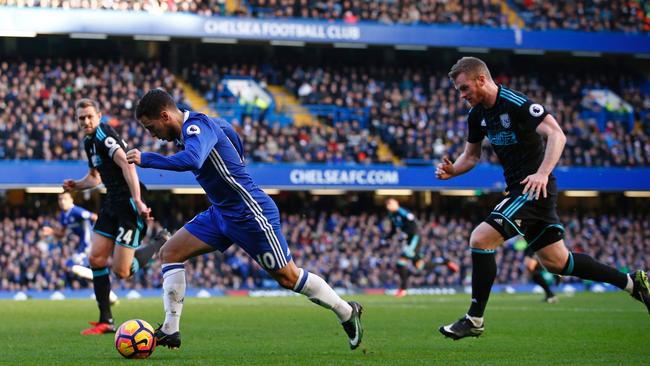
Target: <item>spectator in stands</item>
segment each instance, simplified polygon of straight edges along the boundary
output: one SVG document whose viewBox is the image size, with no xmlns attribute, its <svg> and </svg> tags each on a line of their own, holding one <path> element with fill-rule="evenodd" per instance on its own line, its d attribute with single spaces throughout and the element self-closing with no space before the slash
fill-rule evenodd
<svg viewBox="0 0 650 366">
<path fill-rule="evenodd" d="M 397 242 L 382 246 L 380 225 L 386 224 L 382 212 L 370 210 L 357 215 L 313 210 L 283 215 L 284 233 L 291 246 L 295 261 L 309 270 L 323 273 L 329 282 L 339 287 L 398 287 L 399 279 L 392 269 L 401 249 Z M 65 261 L 73 252 L 73 245 L 68 242 L 48 242 L 38 233 L 41 227 L 55 220 L 56 202 L 52 199 L 36 211 L 31 204 L 18 211 L 5 204 L 0 211 L 0 290 L 8 290 L 84 288 L 90 284 L 66 273 Z M 565 236 L 567 244 L 574 251 L 587 253 L 602 262 L 622 270 L 637 267 L 649 267 L 648 259 L 638 254 L 650 252 L 650 219 L 647 213 L 597 213 L 586 211 L 564 215 L 561 220 L 567 223 Z M 443 266 L 411 276 L 411 287 L 427 287 L 464 286 L 468 284 L 471 265 L 466 246 L 466 233 L 472 226 L 476 218 L 451 214 L 426 212 L 415 213 L 422 225 L 421 233 L 425 242 L 435 242 L 436 246 L 423 247 L 424 261 L 433 262 L 444 255 L 458 260 L 460 271 L 456 274 Z M 186 267 L 188 283 L 190 287 L 219 288 L 267 288 L 275 282 L 240 250 L 231 249 L 222 255 L 213 253 L 193 259 Z M 497 283 L 517 284 L 528 281 L 522 253 L 513 245 L 505 247 L 497 253 L 497 263 L 501 269 L 497 277 Z M 145 288 L 161 286 L 159 265 L 155 264 L 132 280 L 117 282 L 115 288 Z M 187 207 L 187 201 L 183 201 L 183 214 L 164 217 L 166 227 L 177 228 L 191 216 L 192 209 Z M 164 206 L 180 207 L 180 199 L 173 196 Z M 163 227 L 156 223 L 153 232 Z M 564 280 L 570 282 L 577 280 L 570 277 Z"/>
<path fill-rule="evenodd" d="M 389 146 L 392 154 L 407 164 L 429 164 L 445 155 L 456 156 L 464 144 L 466 106 L 457 97 L 444 74 L 411 68 L 325 67 L 288 66 L 284 68 L 250 64 L 206 65 L 197 63 L 184 70 L 182 74 L 220 110 L 218 106 L 237 104 L 237 99 L 225 90 L 221 81 L 229 75 L 254 77 L 262 84 L 283 84 L 295 93 L 303 103 L 329 108 L 327 113 L 313 122 L 315 127 L 295 126 L 279 119 L 267 120 L 273 113 L 269 110 L 251 114 L 251 119 L 235 114 L 223 116 L 234 124 L 245 142 L 247 158 L 252 162 L 278 162 L 365 163 L 380 162 L 378 141 L 382 141 Z M 71 110 L 71 102 L 81 95 L 94 95 L 107 112 L 104 123 L 108 123 L 136 147 L 159 149 L 157 145 L 132 118 L 133 101 L 150 85 L 164 87 L 185 104 L 184 95 L 171 72 L 158 63 L 112 62 L 101 60 L 37 60 L 26 63 L 0 62 L 0 121 L 0 159 L 79 160 L 83 158 Z M 567 136 L 567 145 L 560 164 L 583 166 L 646 166 L 650 164 L 650 94 L 628 75 L 567 75 L 556 76 L 495 78 L 543 102 L 553 111 Z M 602 130 L 591 117 L 581 118 L 581 89 L 607 86 L 632 105 L 635 124 L 631 132 L 624 125 L 612 120 Z M 485 146 L 484 162 L 496 164 L 496 158 Z M 173 151 L 173 145 L 163 146 L 169 152 Z"/>
</svg>

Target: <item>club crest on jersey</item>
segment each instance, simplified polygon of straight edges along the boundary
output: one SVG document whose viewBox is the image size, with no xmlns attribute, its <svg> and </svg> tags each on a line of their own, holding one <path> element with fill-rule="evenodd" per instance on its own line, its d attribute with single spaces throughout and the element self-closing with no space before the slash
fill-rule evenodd
<svg viewBox="0 0 650 366">
<path fill-rule="evenodd" d="M 542 105 L 535 103 L 536 104 L 531 104 L 529 108 L 529 112 L 533 117 L 537 117 L 541 116 L 544 112 L 544 108 Z"/>
<path fill-rule="evenodd" d="M 189 125 L 186 130 L 186 134 L 189 135 L 196 135 L 200 134 L 201 130 L 200 129 L 197 125 Z"/>
<path fill-rule="evenodd" d="M 505 114 L 501 114 L 500 117 L 501 124 L 504 128 L 508 128 L 511 126 L 511 122 L 508 114 L 506 112 Z"/>
</svg>

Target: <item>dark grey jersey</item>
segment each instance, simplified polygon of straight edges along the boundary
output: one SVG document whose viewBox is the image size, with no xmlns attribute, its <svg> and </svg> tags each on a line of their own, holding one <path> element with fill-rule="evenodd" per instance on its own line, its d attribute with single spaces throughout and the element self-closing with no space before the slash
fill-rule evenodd
<svg viewBox="0 0 650 366">
<path fill-rule="evenodd" d="M 532 101 L 523 94 L 506 88 L 500 85 L 495 105 L 491 108 L 486 108 L 481 105 L 476 106 L 470 110 L 468 118 L 468 136 L 467 141 L 471 143 L 479 143 L 487 136 L 503 168 L 508 191 L 517 190 L 524 187 L 519 184 L 527 176 L 535 173 L 543 161 L 545 150 L 545 145 L 542 137 L 536 131 L 537 126 L 541 123 L 548 113 L 543 106 Z M 549 181 L 554 180 L 552 173 L 549 177 Z"/>
</svg>

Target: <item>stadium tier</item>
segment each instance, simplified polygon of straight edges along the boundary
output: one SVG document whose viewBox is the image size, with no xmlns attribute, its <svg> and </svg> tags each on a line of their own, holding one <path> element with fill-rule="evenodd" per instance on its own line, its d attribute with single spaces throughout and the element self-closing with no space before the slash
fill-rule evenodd
<svg viewBox="0 0 650 366">
<path fill-rule="evenodd" d="M 393 160 L 408 164 L 430 164 L 444 155 L 457 157 L 463 149 L 466 127 L 464 119 L 468 110 L 443 73 L 406 67 L 337 67 L 319 68 L 297 65 L 283 67 L 266 65 L 215 64 L 207 66 L 194 63 L 182 72 L 217 112 L 226 106 L 238 110 L 227 118 L 242 136 L 248 161 L 270 163 L 293 162 L 309 163 L 362 164 L 387 162 L 378 155 L 379 144 L 386 143 Z M 0 159 L 77 160 L 83 157 L 73 113 L 74 101 L 83 96 L 99 99 L 103 109 L 103 121 L 114 127 L 132 147 L 160 148 L 133 119 L 133 109 L 138 97 L 150 87 L 164 87 L 172 92 L 179 103 L 189 103 L 171 70 L 158 63 L 81 59 L 37 59 L 26 62 L 0 64 L 0 98 L 0 114 L 5 122 L 0 128 Z M 568 73 L 559 75 L 550 72 L 513 75 L 495 75 L 496 80 L 544 104 L 560 123 L 568 138 L 560 166 L 629 167 L 650 165 L 650 90 L 633 72 L 610 75 Z M 289 121 L 294 115 L 284 107 L 274 104 L 263 109 L 248 103 L 227 87 L 227 79 L 233 77 L 249 77 L 265 86 L 269 79 L 293 92 L 311 117 L 310 123 L 321 121 L 321 125 L 299 126 L 283 123 L 278 115 Z M 601 90 L 609 91 L 621 106 L 603 105 L 591 95 Z M 497 160 L 486 142 L 484 159 L 495 165 Z M 164 148 L 172 152 L 172 145 Z M 271 113 L 276 119 L 269 121 Z"/>
<path fill-rule="evenodd" d="M 399 236 L 387 241 L 381 240 L 390 229 L 390 223 L 381 208 L 360 197 L 361 202 L 339 210 L 331 208 L 330 203 L 314 201 L 310 204 L 284 205 L 285 200 L 296 201 L 300 195 L 294 194 L 278 200 L 287 213 L 282 216 L 284 234 L 290 244 L 293 258 L 308 270 L 322 274 L 327 281 L 337 287 L 352 290 L 364 288 L 396 288 L 398 280 L 393 268 L 403 242 Z M 0 250 L 0 290 L 19 291 L 78 289 L 90 285 L 68 271 L 68 262 L 75 252 L 77 238 L 72 234 L 60 239 L 41 233 L 42 226 L 57 225 L 57 209 L 52 196 L 41 195 L 29 202 L 40 206 L 38 210 L 5 205 L 0 214 L 2 246 Z M 561 216 L 566 228 L 566 242 L 573 252 L 589 254 L 603 262 L 625 271 L 650 265 L 647 257 L 639 254 L 650 252 L 650 218 L 644 209 L 632 205 L 628 210 L 615 213 L 601 212 L 585 208 Z M 471 211 L 435 209 L 416 212 L 421 226 L 423 257 L 427 263 L 436 264 L 444 257 L 458 262 L 461 270 L 452 273 L 447 266 L 436 266 L 415 274 L 410 279 L 413 288 L 460 288 L 470 283 L 471 261 L 467 254 L 467 236 L 484 210 Z M 195 288 L 217 289 L 223 291 L 234 289 L 257 290 L 278 288 L 277 283 L 258 265 L 240 249 L 233 247 L 222 255 L 213 253 L 193 259 L 186 267 L 188 286 Z M 161 224 L 173 230 L 180 227 L 206 204 L 185 200 L 179 196 L 158 196 L 151 200 L 154 213 L 161 221 L 149 232 L 156 232 Z M 527 284 L 523 259 L 526 243 L 521 238 L 507 242 L 497 257 L 500 271 L 496 282 L 502 285 Z M 132 279 L 121 281 L 117 290 L 161 287 L 160 266 L 156 264 Z M 164 207 L 179 207 L 174 215 L 165 215 Z M 481 201 L 487 206 L 494 197 L 482 197 Z M 579 283 L 576 278 L 566 278 L 564 283 Z M 480 207 L 476 202 L 471 207 Z"/>
<path fill-rule="evenodd" d="M 118 11 L 141 11 L 154 13 L 175 12 L 190 13 L 204 16 L 227 15 L 257 18 L 290 18 L 340 20 L 352 24 L 362 21 L 374 21 L 385 25 L 398 24 L 414 25 L 419 24 L 446 24 L 472 26 L 486 26 L 500 28 L 519 26 L 537 30 L 567 29 L 572 30 L 595 31 L 650 32 L 650 6 L 642 1 L 610 1 L 608 9 L 601 9 L 601 1 L 549 1 L 541 2 L 529 0 L 500 1 L 494 0 L 470 1 L 448 1 L 432 0 L 422 1 L 402 0 L 394 1 L 382 0 L 378 1 L 356 0 L 342 1 L 280 0 L 252 0 L 231 3 L 225 0 L 157 0 L 143 1 L 111 0 L 1 0 L 0 6 L 27 8 L 36 7 L 60 9 L 96 9 Z"/>
<path fill-rule="evenodd" d="M 0 299 L 4 318 L 0 332 L 8 351 L 0 355 L 0 365 L 101 365 L 113 358 L 157 358 L 163 363 L 204 364 L 374 364 L 380 365 L 453 364 L 647 364 L 647 335 L 641 319 L 650 309 L 650 209 L 650 5 L 643 1 L 431 0 L 0 0 Z M 431 343 L 483 336 L 478 342 Z"/>
</svg>

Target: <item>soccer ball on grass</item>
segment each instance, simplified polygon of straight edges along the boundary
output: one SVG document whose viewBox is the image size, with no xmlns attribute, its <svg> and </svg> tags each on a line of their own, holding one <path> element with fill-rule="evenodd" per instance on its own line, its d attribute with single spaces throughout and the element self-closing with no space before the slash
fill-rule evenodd
<svg viewBox="0 0 650 366">
<path fill-rule="evenodd" d="M 152 354 L 156 346 L 156 340 L 153 327 L 146 321 L 138 319 L 133 319 L 125 322 L 120 326 L 115 335 L 115 345 L 118 352 L 126 358 L 147 358 Z"/>
</svg>

